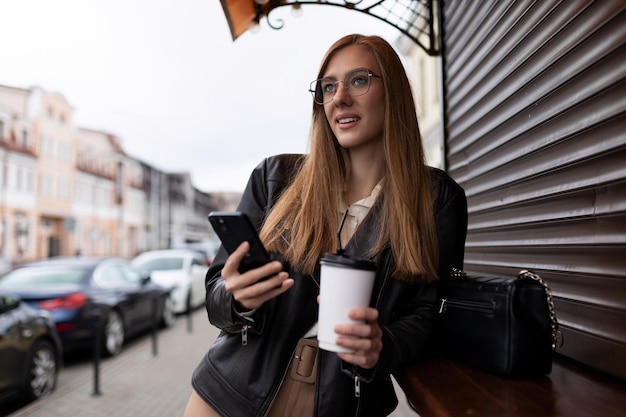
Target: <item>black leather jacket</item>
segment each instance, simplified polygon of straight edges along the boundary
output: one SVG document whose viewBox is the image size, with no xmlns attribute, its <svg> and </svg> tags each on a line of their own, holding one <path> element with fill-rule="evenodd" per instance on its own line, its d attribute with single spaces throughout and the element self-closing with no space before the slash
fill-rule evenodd
<svg viewBox="0 0 626 417">
<path fill-rule="evenodd" d="M 234 312 L 232 296 L 226 292 L 220 274 L 227 256 L 222 247 L 207 275 L 207 309 L 210 322 L 223 331 L 194 373 L 192 381 L 195 391 L 223 416 L 238 417 L 264 416 L 279 387 L 297 342 L 317 321 L 318 274 L 304 275 L 282 262 L 296 282 L 287 292 L 269 301 L 254 314 L 252 322 Z M 314 416 L 386 416 L 398 405 L 389 375 L 415 362 L 423 356 L 429 340 L 436 311 L 436 284 L 410 284 L 393 279 L 389 274 L 392 269 L 390 251 L 388 247 L 374 258 L 379 265 L 371 305 L 379 310 L 379 322 L 383 330 L 383 351 L 375 369 L 366 370 L 341 361 L 335 353 L 319 350 Z M 435 210 L 440 247 L 439 274 L 453 267 L 462 268 L 467 224 L 467 207 L 464 190 L 443 171 L 432 169 L 432 177 L 438 188 Z M 296 172 L 303 155 L 280 155 L 264 160 L 253 172 L 237 209 L 248 214 L 258 229 L 275 201 Z M 373 225 L 378 221 L 380 208 L 376 203 L 345 248 L 347 255 L 364 257 L 376 239 Z M 355 382 L 360 384 L 360 397 L 355 396 Z M 280 255 L 272 254 L 278 260 Z"/>
</svg>

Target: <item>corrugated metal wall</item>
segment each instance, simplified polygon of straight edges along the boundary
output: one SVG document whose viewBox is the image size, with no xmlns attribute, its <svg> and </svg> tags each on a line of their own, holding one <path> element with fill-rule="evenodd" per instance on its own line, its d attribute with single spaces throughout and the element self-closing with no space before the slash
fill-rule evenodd
<svg viewBox="0 0 626 417">
<path fill-rule="evenodd" d="M 521 269 L 532 269 L 547 280 L 555 295 L 557 314 L 562 326 L 565 342 L 557 352 L 613 374 L 626 378 L 626 0 L 542 0 L 494 1 L 446 0 L 442 6 L 447 171 L 466 189 L 470 215 L 465 268 L 469 272 L 512 275 Z"/>
</svg>

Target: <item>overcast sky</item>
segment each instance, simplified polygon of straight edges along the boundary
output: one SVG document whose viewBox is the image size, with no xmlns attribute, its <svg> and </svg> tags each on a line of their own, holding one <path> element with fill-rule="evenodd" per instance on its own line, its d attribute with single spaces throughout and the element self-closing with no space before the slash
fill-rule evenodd
<svg viewBox="0 0 626 417">
<path fill-rule="evenodd" d="M 263 19 L 259 33 L 245 33 L 233 43 L 220 0 L 0 0 L 0 84 L 26 88 L 36 85 L 49 92 L 60 92 L 75 109 L 75 126 L 107 131 L 118 136 L 128 154 L 167 172 L 189 172 L 196 188 L 205 191 L 242 191 L 251 170 L 266 156 L 278 153 L 307 151 L 312 101 L 308 88 L 328 47 L 341 36 L 355 32 L 380 35 L 393 43 L 400 33 L 392 27 L 372 17 L 331 6 L 302 6 L 303 15 L 295 18 L 287 7 L 271 14 L 274 25 L 283 18 L 284 28 L 272 30 Z"/>
</svg>

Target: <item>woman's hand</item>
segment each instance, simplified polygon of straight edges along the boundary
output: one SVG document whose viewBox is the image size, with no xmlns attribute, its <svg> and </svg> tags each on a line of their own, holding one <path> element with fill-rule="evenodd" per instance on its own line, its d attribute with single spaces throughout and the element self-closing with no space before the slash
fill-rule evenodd
<svg viewBox="0 0 626 417">
<path fill-rule="evenodd" d="M 249 243 L 244 241 L 228 258 L 221 273 L 222 277 L 225 281 L 225 289 L 232 294 L 238 306 L 251 310 L 259 308 L 268 300 L 278 295 L 283 293 L 293 286 L 294 282 L 293 279 L 289 278 L 288 273 L 282 271 L 282 264 L 278 261 L 274 261 L 258 268 L 253 269 L 241 274 L 238 271 L 239 265 L 250 248 Z M 269 278 L 262 280 L 265 276 Z"/>
<path fill-rule="evenodd" d="M 366 369 L 370 369 L 377 365 L 383 347 L 382 338 L 383 333 L 378 323 L 378 310 L 368 307 L 352 309 L 349 313 L 349 317 L 354 320 L 364 321 L 364 324 L 339 324 L 335 326 L 334 331 L 339 335 L 336 341 L 337 345 L 347 348 L 355 350 L 355 353 L 338 353 L 339 358 L 347 362 L 359 366 Z"/>
</svg>

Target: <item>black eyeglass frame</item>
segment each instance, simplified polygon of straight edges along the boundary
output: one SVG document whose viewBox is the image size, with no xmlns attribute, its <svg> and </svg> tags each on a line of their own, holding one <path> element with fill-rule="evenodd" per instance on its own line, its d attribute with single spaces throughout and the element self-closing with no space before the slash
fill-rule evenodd
<svg viewBox="0 0 626 417">
<path fill-rule="evenodd" d="M 344 91 L 345 91 L 352 96 L 356 97 L 364 95 L 368 93 L 370 89 L 371 85 L 371 78 L 374 77 L 382 79 L 382 76 L 375 74 L 370 70 L 365 68 L 358 68 L 351 71 L 345 76 L 343 80 L 332 81 L 332 79 L 328 77 L 320 79 L 317 79 L 311 82 L 310 85 L 309 91 L 313 97 L 314 103 L 321 105 L 327 104 L 333 101 L 337 91 L 339 90 L 338 84 L 343 82 L 344 86 Z M 367 89 L 362 93 L 355 95 L 350 92 L 354 88 L 346 82 L 348 78 L 361 71 L 367 72 L 368 77 L 367 80 L 368 80 Z M 331 99 L 327 101 L 320 101 L 316 98 L 317 94 L 317 87 L 325 80 L 330 80 L 330 82 L 336 86 Z M 323 95 L 323 93 L 319 93 Z"/>
</svg>

